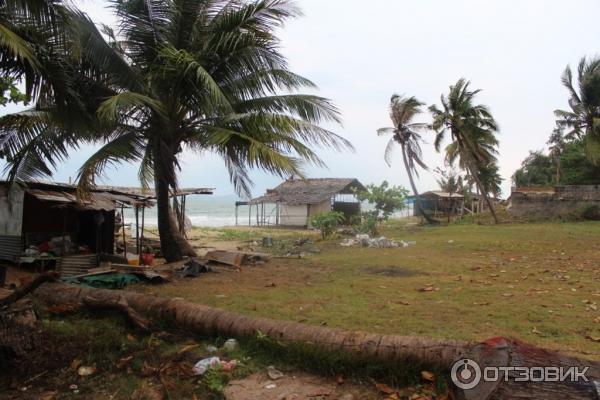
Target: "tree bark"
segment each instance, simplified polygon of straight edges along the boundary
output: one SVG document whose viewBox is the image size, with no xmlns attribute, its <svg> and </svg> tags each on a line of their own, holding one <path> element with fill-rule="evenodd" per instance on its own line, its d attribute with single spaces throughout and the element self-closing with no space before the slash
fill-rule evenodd
<svg viewBox="0 0 600 400">
<path fill-rule="evenodd" d="M 157 208 L 158 227 L 162 254 L 166 261 L 171 262 L 181 261 L 185 255 L 196 256 L 195 252 L 191 246 L 181 235 L 177 226 L 170 203 L 170 187 L 177 182 L 173 182 L 175 174 L 174 156 L 165 156 L 164 151 L 167 150 L 171 153 L 167 146 L 161 148 L 158 144 L 154 150 L 154 171 Z"/>
<path fill-rule="evenodd" d="M 383 335 L 341 330 L 292 322 L 250 317 L 189 302 L 179 299 L 171 299 L 125 291 L 95 289 L 56 283 L 42 285 L 35 293 L 39 298 L 49 305 L 64 304 L 86 306 L 86 299 L 93 298 L 96 308 L 104 303 L 109 307 L 116 303 L 126 303 L 128 307 L 148 320 L 171 321 L 174 327 L 203 335 L 214 335 L 243 338 L 255 337 L 259 332 L 278 342 L 287 343 L 311 344 L 324 350 L 345 352 L 362 357 L 373 357 L 383 361 L 414 361 L 433 366 L 440 366 L 445 368 L 461 356 L 472 345 L 466 342 L 407 336 Z"/>
<path fill-rule="evenodd" d="M 354 355 L 359 359 L 373 359 L 385 362 L 413 362 L 425 366 L 449 371 L 454 363 L 466 358 L 473 360 L 483 369 L 487 366 L 514 366 L 589 367 L 586 376 L 589 381 L 576 383 L 566 382 L 517 382 L 512 379 L 480 383 L 475 389 L 465 390 L 452 386 L 453 398 L 465 400 L 544 399 L 590 400 L 597 399 L 596 381 L 600 384 L 600 363 L 572 358 L 506 338 L 496 338 L 480 343 L 474 343 L 418 337 L 374 334 L 306 325 L 299 323 L 250 317 L 193 303 L 180 299 L 169 299 L 132 292 L 94 289 L 51 282 L 38 288 L 35 293 L 40 299 L 49 304 L 89 305 L 89 299 L 93 298 L 93 306 L 98 307 L 104 305 L 124 304 L 143 320 L 170 320 L 177 327 L 197 334 L 244 338 L 256 336 L 259 332 L 277 342 L 309 344 L 326 351 L 339 351 Z M 447 382 L 453 382 L 450 375 Z"/>
<path fill-rule="evenodd" d="M 413 176 L 408 164 L 406 152 L 405 148 L 403 144 L 401 144 L 402 153 L 404 165 L 407 172 L 410 184 L 412 189 L 415 196 L 415 204 L 419 212 L 425 219 L 428 223 L 436 225 L 437 221 L 426 214 L 422 207 L 419 193 L 414 182 Z"/>
<path fill-rule="evenodd" d="M 489 197 L 489 195 L 487 191 L 483 185 L 478 175 L 477 176 L 477 171 L 473 171 L 473 168 L 469 168 L 471 169 L 471 174 L 475 180 L 476 184 L 478 187 L 485 201 L 489 208 L 494 220 L 495 224 L 499 224 L 499 220 L 496 213 L 495 208 L 492 203 Z"/>
<path fill-rule="evenodd" d="M 16 302 L 20 299 L 28 294 L 33 291 L 44 283 L 57 280 L 59 276 L 59 274 L 55 272 L 49 272 L 37 276 L 37 277 L 30 282 L 16 289 L 12 293 L 5 297 L 0 299 L 0 308 L 11 304 Z"/>
</svg>

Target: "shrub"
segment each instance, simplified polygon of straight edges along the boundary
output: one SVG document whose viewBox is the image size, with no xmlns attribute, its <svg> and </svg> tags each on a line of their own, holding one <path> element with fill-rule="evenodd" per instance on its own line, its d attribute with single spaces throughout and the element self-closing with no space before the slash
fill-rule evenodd
<svg viewBox="0 0 600 400">
<path fill-rule="evenodd" d="M 584 207 L 581 211 L 581 218 L 584 220 L 588 220 L 599 221 L 600 219 L 600 205 L 589 205 L 591 206 Z"/>
<path fill-rule="evenodd" d="M 378 219 L 378 215 L 377 211 L 371 211 L 367 212 L 362 212 L 360 216 L 357 216 L 353 219 L 352 224 L 354 231 L 359 234 L 368 234 L 371 236 L 377 235 Z"/>
<path fill-rule="evenodd" d="M 310 225 L 315 228 L 320 230 L 323 239 L 325 239 L 331 235 L 334 231 L 345 219 L 344 214 L 340 212 L 331 211 L 317 214 L 310 219 Z"/>
<path fill-rule="evenodd" d="M 367 186 L 365 191 L 361 191 L 356 193 L 357 198 L 361 201 L 366 201 L 374 206 L 377 219 L 380 221 L 386 221 L 394 212 L 402 210 L 405 206 L 405 201 L 408 191 L 402 187 L 396 186 L 390 186 L 388 182 L 384 181 L 381 185 L 377 186 L 372 184 Z"/>
</svg>

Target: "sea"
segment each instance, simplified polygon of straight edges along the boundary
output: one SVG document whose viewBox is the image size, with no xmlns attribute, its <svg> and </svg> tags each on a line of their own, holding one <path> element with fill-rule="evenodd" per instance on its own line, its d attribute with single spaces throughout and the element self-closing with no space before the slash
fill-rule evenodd
<svg viewBox="0 0 600 400">
<path fill-rule="evenodd" d="M 236 222 L 235 213 L 235 203 L 241 199 L 234 195 L 227 195 L 225 196 L 188 196 L 186 203 L 186 215 L 189 219 L 193 227 L 220 227 L 235 226 Z M 157 212 L 155 207 L 145 210 L 144 221 L 147 227 L 157 227 Z M 248 225 L 248 212 L 249 210 L 247 206 L 240 206 L 238 211 L 239 213 L 239 225 Z M 135 223 L 135 217 L 132 209 L 125 209 L 125 223 Z M 394 215 L 395 218 L 400 218 L 412 215 L 412 208 L 409 203 L 408 208 Z M 267 209 L 265 214 L 274 216 L 274 210 Z M 370 208 L 367 203 L 362 209 L 367 210 Z"/>
</svg>

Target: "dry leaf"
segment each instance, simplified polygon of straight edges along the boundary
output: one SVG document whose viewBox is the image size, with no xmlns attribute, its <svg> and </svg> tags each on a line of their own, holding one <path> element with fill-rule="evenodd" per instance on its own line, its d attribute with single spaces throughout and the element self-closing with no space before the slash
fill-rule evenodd
<svg viewBox="0 0 600 400">
<path fill-rule="evenodd" d="M 592 335 L 586 335 L 585 338 L 594 342 L 596 342 L 600 343 L 600 337 L 590 336 Z"/>
<path fill-rule="evenodd" d="M 421 375 L 422 379 L 430 382 L 434 382 L 435 380 L 435 376 L 432 372 L 428 371 L 421 371 Z"/>
<path fill-rule="evenodd" d="M 78 368 L 77 372 L 79 376 L 88 376 L 93 374 L 96 372 L 96 368 L 95 367 L 87 366 L 82 366 Z"/>
<path fill-rule="evenodd" d="M 132 361 L 134 357 L 133 356 L 129 356 L 127 357 L 121 358 L 116 365 L 116 368 L 120 370 L 123 369 L 128 366 L 131 361 Z"/>
<path fill-rule="evenodd" d="M 380 392 L 387 394 L 395 394 L 396 392 L 394 389 L 382 383 L 376 383 L 375 386 Z"/>
<path fill-rule="evenodd" d="M 540 331 L 535 327 L 534 326 L 531 332 L 539 335 L 544 334 Z"/>
<path fill-rule="evenodd" d="M 74 370 L 76 370 L 81 366 L 82 362 L 80 359 L 73 359 L 70 365 L 70 368 Z"/>
</svg>

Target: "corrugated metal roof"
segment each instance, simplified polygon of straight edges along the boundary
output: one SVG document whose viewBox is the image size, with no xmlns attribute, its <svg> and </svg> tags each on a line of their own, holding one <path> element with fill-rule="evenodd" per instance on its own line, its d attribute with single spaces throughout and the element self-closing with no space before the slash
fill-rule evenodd
<svg viewBox="0 0 600 400">
<path fill-rule="evenodd" d="M 460 194 L 456 193 L 452 193 L 443 191 L 428 191 L 430 192 L 423 193 L 422 196 L 432 195 L 435 196 L 445 198 L 464 198 L 464 196 Z"/>
<path fill-rule="evenodd" d="M 54 203 L 58 203 L 62 205 L 73 205 L 77 208 L 91 210 L 98 210 L 111 211 L 115 209 L 115 200 L 110 193 L 90 193 L 88 198 L 85 200 L 78 200 L 76 194 L 64 191 L 33 189 L 25 189 L 26 192 L 41 201 Z"/>
</svg>

